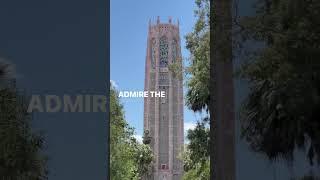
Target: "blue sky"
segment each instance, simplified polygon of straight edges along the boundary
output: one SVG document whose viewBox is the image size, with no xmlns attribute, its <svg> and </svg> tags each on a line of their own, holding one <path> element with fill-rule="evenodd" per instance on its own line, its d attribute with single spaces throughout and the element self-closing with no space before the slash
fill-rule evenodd
<svg viewBox="0 0 320 180">
<path fill-rule="evenodd" d="M 174 22 L 180 20 L 180 29 L 182 56 L 185 58 L 189 57 L 189 53 L 185 47 L 185 40 L 184 36 L 191 31 L 196 19 L 194 18 L 195 0 L 141 0 L 137 1 L 111 0 L 111 36 L 110 47 L 111 57 L 110 62 L 111 76 L 111 80 L 117 84 L 118 90 L 129 90 L 131 91 L 144 89 L 144 75 L 147 37 L 148 23 L 150 18 L 154 23 L 158 15 L 162 22 L 167 22 L 170 15 L 172 17 Z M 142 135 L 143 131 L 143 98 L 122 98 L 121 101 L 124 105 L 126 118 L 130 125 L 135 127 L 138 136 Z M 193 127 L 196 120 L 200 118 L 200 114 L 195 114 L 185 107 L 184 116 L 185 126 L 185 130 Z"/>
</svg>

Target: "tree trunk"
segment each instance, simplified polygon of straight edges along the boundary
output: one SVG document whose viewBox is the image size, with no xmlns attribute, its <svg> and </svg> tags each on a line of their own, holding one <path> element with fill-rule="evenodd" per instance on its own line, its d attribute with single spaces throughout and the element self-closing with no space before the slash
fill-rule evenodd
<svg viewBox="0 0 320 180">
<path fill-rule="evenodd" d="M 211 162 L 211 179 L 216 180 L 235 180 L 235 125 L 234 102 L 233 72 L 232 53 L 232 0 L 211 0 L 210 35 L 211 46 L 210 53 L 210 88 L 211 92 L 210 97 L 211 101 L 209 105 L 211 121 L 210 125 L 212 142 L 210 146 L 212 151 L 210 160 Z"/>
</svg>

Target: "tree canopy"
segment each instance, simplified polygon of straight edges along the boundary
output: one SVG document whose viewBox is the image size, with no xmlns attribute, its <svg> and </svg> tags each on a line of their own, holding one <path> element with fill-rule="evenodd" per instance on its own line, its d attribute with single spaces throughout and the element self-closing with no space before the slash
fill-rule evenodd
<svg viewBox="0 0 320 180">
<path fill-rule="evenodd" d="M 186 37 L 186 47 L 190 52 L 190 56 L 189 60 L 190 64 L 187 68 L 187 72 L 188 78 L 186 82 L 187 86 L 186 105 L 194 111 L 200 111 L 204 110 L 208 111 L 208 106 L 210 98 L 209 89 L 209 69 L 210 61 L 209 63 L 210 49 L 210 36 L 209 25 L 210 7 L 209 0 L 196 0 L 197 7 L 195 11 L 195 15 L 197 19 L 192 32 L 189 33 Z"/>
<path fill-rule="evenodd" d="M 112 180 L 137 180 L 144 176 L 148 175 L 150 171 L 152 160 L 153 162 L 153 157 L 151 149 L 148 145 L 143 144 L 139 142 L 133 137 L 134 133 L 134 128 L 130 127 L 125 119 L 123 106 L 121 105 L 120 100 L 117 95 L 117 91 L 113 86 L 110 90 L 110 172 L 110 176 Z"/>
<path fill-rule="evenodd" d="M 196 128 L 192 130 L 188 130 L 187 134 L 187 138 L 189 142 L 186 146 L 185 151 L 182 155 L 182 157 L 184 165 L 184 169 L 186 172 L 183 177 L 183 178 L 187 180 L 191 179 L 200 180 L 206 180 L 210 179 L 210 174 L 209 151 L 209 128 L 205 125 L 207 125 L 207 121 L 203 121 L 205 122 L 197 122 Z"/>
<path fill-rule="evenodd" d="M 183 179 L 207 180 L 210 179 L 210 168 L 209 145 L 209 129 L 207 125 L 209 121 L 208 116 L 210 99 L 209 88 L 209 83 L 210 73 L 209 69 L 210 64 L 209 60 L 210 52 L 210 33 L 209 28 L 210 5 L 209 0 L 196 0 L 196 8 L 194 12 L 197 19 L 193 29 L 186 37 L 186 48 L 190 51 L 189 64 L 185 71 L 187 78 L 186 83 L 187 89 L 187 93 L 185 98 L 185 102 L 189 109 L 193 110 L 195 112 L 200 112 L 205 111 L 206 117 L 197 123 L 196 127 L 192 130 L 188 130 L 187 134 L 187 138 L 189 142 L 186 146 L 182 157 L 184 164 L 185 173 Z"/>
<path fill-rule="evenodd" d="M 249 58 L 247 63 L 241 68 L 241 76 L 249 81 L 250 85 L 250 92 L 247 100 L 243 107 L 242 128 L 243 135 L 250 144 L 253 150 L 266 154 L 271 160 L 282 158 L 289 160 L 293 160 L 293 153 L 296 148 L 306 149 L 311 165 L 316 158 L 320 162 L 320 90 L 320 63 L 319 59 L 320 55 L 320 15 L 319 11 L 320 1 L 309 0 L 305 1 L 299 0 L 259 0 L 257 4 L 257 12 L 255 16 L 242 18 L 240 21 L 240 26 L 243 30 L 242 35 L 245 40 L 251 40 L 264 43 L 264 47 L 253 52 Z"/>
<path fill-rule="evenodd" d="M 32 116 L 27 111 L 26 97 L 22 94 L 17 94 L 15 87 L 4 86 L 6 83 L 10 81 L 10 73 L 11 65 L 4 61 L 0 61 L 0 85 L 2 85 L 0 89 L 0 163 L 0 179 L 17 179 L 40 180 L 47 179 L 48 170 L 47 169 L 47 158 L 43 152 L 45 140 L 43 134 L 32 130 L 31 125 Z"/>
</svg>

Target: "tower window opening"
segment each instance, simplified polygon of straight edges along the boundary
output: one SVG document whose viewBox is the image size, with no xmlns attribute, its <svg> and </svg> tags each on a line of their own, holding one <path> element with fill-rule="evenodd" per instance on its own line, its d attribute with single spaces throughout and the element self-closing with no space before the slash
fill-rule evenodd
<svg viewBox="0 0 320 180">
<path fill-rule="evenodd" d="M 168 169 L 168 168 L 167 164 L 161 164 L 161 169 L 164 170 Z"/>
</svg>

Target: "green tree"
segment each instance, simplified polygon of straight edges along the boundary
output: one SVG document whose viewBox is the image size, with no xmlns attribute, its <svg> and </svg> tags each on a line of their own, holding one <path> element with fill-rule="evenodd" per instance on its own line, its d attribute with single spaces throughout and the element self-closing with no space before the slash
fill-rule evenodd
<svg viewBox="0 0 320 180">
<path fill-rule="evenodd" d="M 183 177 L 183 179 L 190 180 L 188 179 L 203 180 L 209 180 L 210 178 L 209 147 L 209 129 L 210 128 L 206 127 L 208 121 L 206 120 L 202 122 L 197 122 L 196 128 L 192 130 L 188 130 L 187 134 L 187 138 L 189 142 L 186 146 L 185 151 L 182 155 L 182 157 L 184 165 L 184 169 L 186 172 Z"/>
<path fill-rule="evenodd" d="M 137 167 L 137 171 L 136 171 L 139 175 L 140 178 L 144 177 L 148 177 L 150 174 L 152 169 L 152 165 L 153 159 L 152 151 L 149 145 L 141 144 L 142 143 L 137 143 L 135 148 L 135 157 L 134 159 L 136 163 Z"/>
<path fill-rule="evenodd" d="M 210 27 L 209 23 L 210 13 L 210 5 L 209 0 L 196 0 L 196 8 L 194 12 L 197 19 L 192 32 L 189 33 L 186 37 L 186 48 L 190 51 L 189 66 L 185 69 L 186 77 L 187 94 L 185 98 L 188 108 L 196 112 L 205 112 L 209 117 L 210 92 L 209 94 L 210 56 Z M 205 120 L 197 123 L 196 129 L 187 131 L 187 137 L 190 143 L 186 145 L 185 151 L 182 153 L 182 157 L 184 164 L 185 173 L 182 179 L 187 179 L 204 180 L 209 179 L 210 173 L 209 141 L 209 128 L 204 126 L 208 123 L 208 118 Z"/>
<path fill-rule="evenodd" d="M 319 11 L 320 5 L 320 1 L 308 0 L 305 1 L 301 0 L 259 0 L 257 4 L 257 11 L 256 16 L 243 18 L 240 22 L 240 26 L 242 29 L 242 35 L 245 40 L 251 40 L 264 43 L 264 47 L 253 51 L 252 56 L 249 56 L 248 61 L 241 69 L 241 76 L 249 81 L 250 85 L 250 93 L 246 102 L 243 107 L 242 128 L 243 135 L 250 144 L 253 150 L 266 154 L 268 158 L 272 160 L 282 158 L 292 161 L 295 148 L 306 149 L 311 165 L 315 159 L 320 162 L 320 90 L 320 63 L 319 59 L 320 55 L 320 15 Z"/>
<path fill-rule="evenodd" d="M 146 175 L 147 175 L 151 167 L 151 162 L 153 161 L 153 157 L 152 152 L 149 146 L 138 142 L 133 136 L 134 134 L 134 128 L 130 127 L 124 117 L 124 111 L 119 99 L 116 91 L 113 86 L 110 90 L 110 154 L 110 176 L 112 180 L 137 180 Z"/>
<path fill-rule="evenodd" d="M 199 112 L 205 111 L 207 115 L 209 111 L 210 96 L 209 91 L 209 67 L 210 63 L 209 59 L 210 53 L 210 28 L 209 24 L 210 10 L 210 5 L 209 0 L 196 0 L 197 7 L 194 12 L 197 19 L 192 32 L 189 33 L 186 37 L 186 47 L 190 52 L 189 65 L 185 70 L 187 79 L 186 82 L 187 89 L 186 100 L 186 104 L 192 111 Z M 186 147 L 182 155 L 185 173 L 183 179 L 209 179 L 209 161 L 209 129 L 204 127 L 207 122 L 203 121 L 204 122 L 198 122 L 196 128 L 187 132 L 187 138 L 189 139 L 189 143 Z"/>
<path fill-rule="evenodd" d="M 195 11 L 195 15 L 197 19 L 192 32 L 189 33 L 186 37 L 186 47 L 190 52 L 189 65 L 186 70 L 187 76 L 187 81 L 186 83 L 187 87 L 186 104 L 191 110 L 196 111 L 204 111 L 208 112 L 208 107 L 210 99 L 209 88 L 209 67 L 210 63 L 209 59 L 210 53 L 210 29 L 209 23 L 210 9 L 209 0 L 196 0 L 197 7 Z"/>
<path fill-rule="evenodd" d="M 47 179 L 47 167 L 46 165 L 47 159 L 42 151 L 44 147 L 44 138 L 42 134 L 37 132 L 32 131 L 30 125 L 32 120 L 31 116 L 27 111 L 26 98 L 22 95 L 20 95 L 16 92 L 15 87 L 8 87 L 7 83 L 11 81 L 12 65 L 4 61 L 0 61 L 0 128 L 0 179 L 17 179 L 40 180 Z"/>
<path fill-rule="evenodd" d="M 191 54 L 190 63 L 188 70 L 190 77 L 187 82 L 188 91 L 187 92 L 186 103 L 191 110 L 198 111 L 206 110 L 211 117 L 210 125 L 211 149 L 212 155 L 210 159 L 211 173 L 211 179 L 234 179 L 235 174 L 234 139 L 235 141 L 234 132 L 234 109 L 233 76 L 232 47 L 232 40 L 231 36 L 232 24 L 232 0 L 196 0 L 197 7 L 195 13 L 197 19 L 193 31 L 186 36 L 187 43 L 187 47 Z M 229 134 L 221 133 L 227 130 L 234 133 Z M 214 89 L 214 92 L 209 93 L 209 89 Z M 217 154 L 224 151 L 224 156 Z M 214 45 L 210 48 L 210 42 Z M 219 146 L 214 146 L 214 144 L 219 144 Z"/>
</svg>

